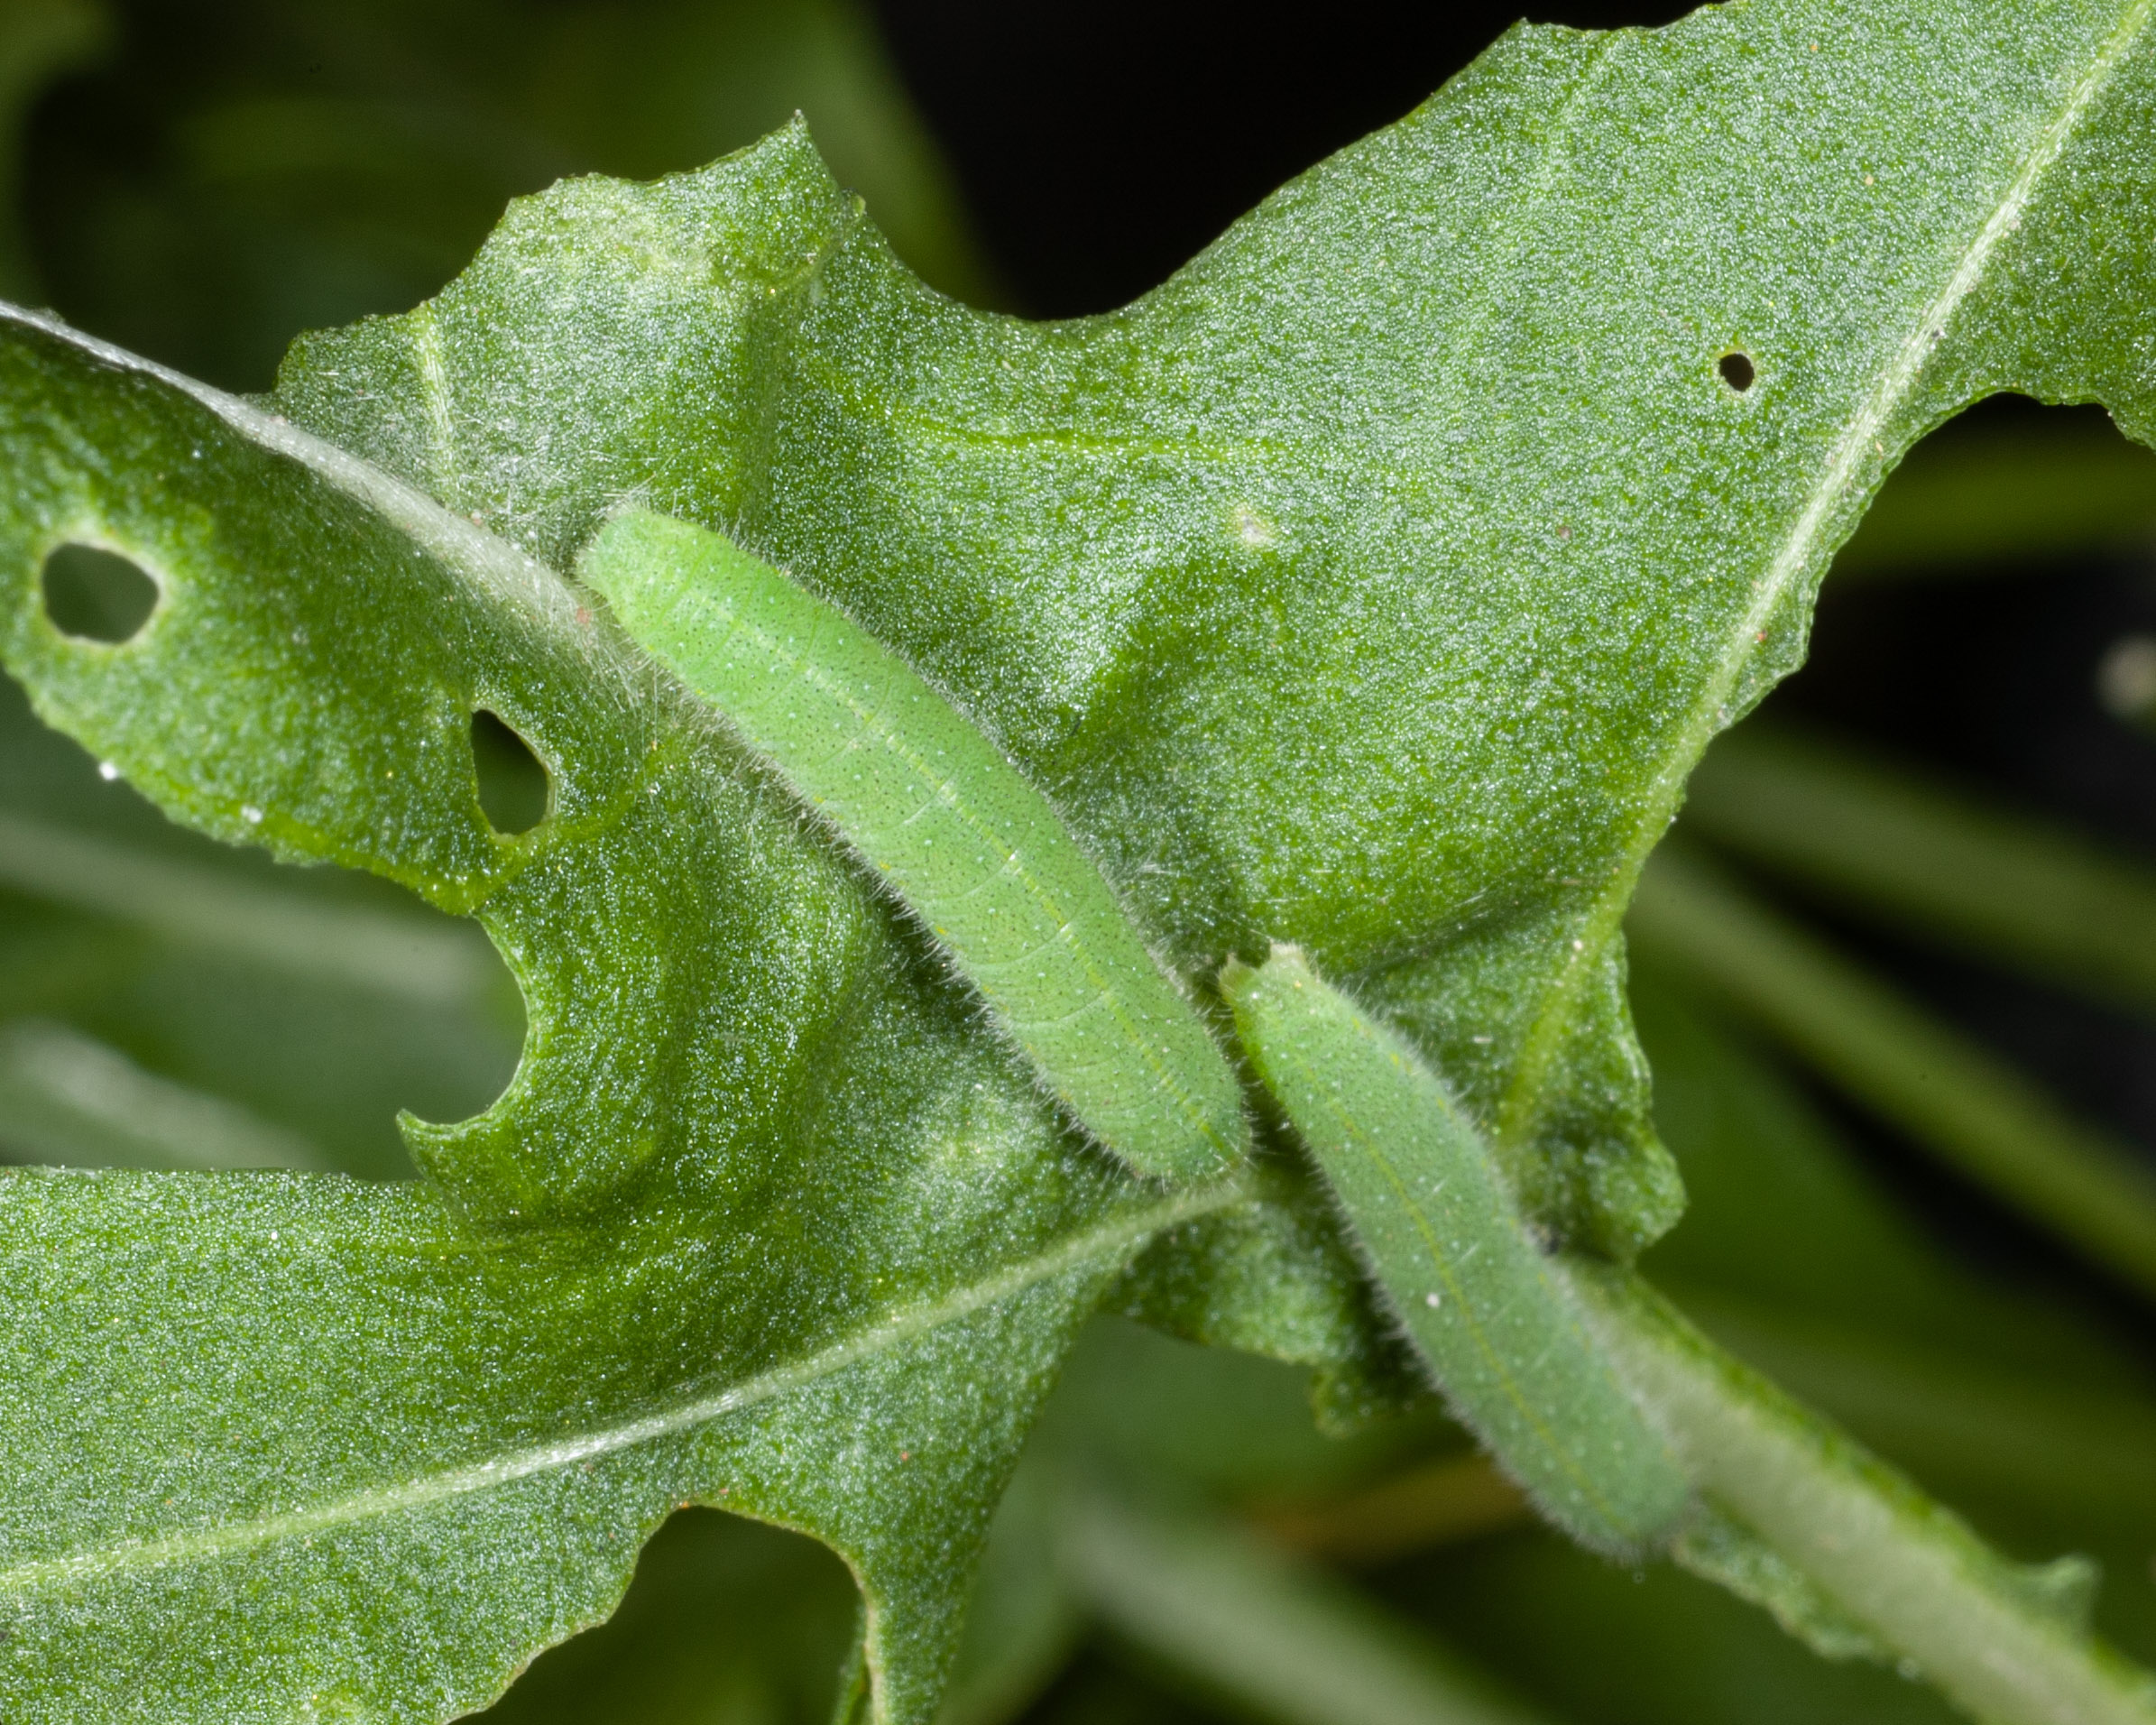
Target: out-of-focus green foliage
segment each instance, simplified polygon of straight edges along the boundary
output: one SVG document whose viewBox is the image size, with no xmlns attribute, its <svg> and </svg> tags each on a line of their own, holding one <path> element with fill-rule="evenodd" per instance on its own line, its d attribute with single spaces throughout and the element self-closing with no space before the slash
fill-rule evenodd
<svg viewBox="0 0 2156 1725">
<path fill-rule="evenodd" d="M 1920 929 L 1924 936 L 2144 1013 L 2156 1013 L 2156 868 L 2053 823 L 2038 820 L 1822 737 L 1790 728 L 1756 725 L 1731 733 L 1710 752 L 1687 789 L 1686 831 L 1823 894 L 1883 927 Z"/>
<path fill-rule="evenodd" d="M 1963 577 L 2009 570 L 2028 561 L 2096 552 L 2145 550 L 2156 544 L 2156 453 L 2121 439 L 2110 427 L 2076 416 L 2032 435 L 2028 430 L 1949 431 L 1915 453 L 1836 559 L 1838 576 L 1850 581 L 1893 576 Z"/>
<path fill-rule="evenodd" d="M 33 69 L 50 76 L 61 47 L 106 46 L 96 78 L 70 90 L 67 124 L 47 126 L 33 198 L 42 286 L 76 320 L 130 346 L 227 387 L 263 388 L 292 334 L 415 303 L 465 265 L 511 198 L 586 171 L 644 179 L 711 160 L 805 114 L 840 182 L 860 192 L 903 257 L 934 284 L 970 300 L 997 293 L 969 233 L 949 172 L 887 60 L 864 0 L 567 0 L 536 5 L 513 0 L 141 1 L 111 8 L 119 29 L 95 36 L 90 0 L 13 0 L 0 28 L 0 102 L 9 94 L 6 42 L 51 43 Z"/>
<path fill-rule="evenodd" d="M 122 1110 L 141 1154 L 162 1109 L 153 1086 L 129 1103 L 102 1079 L 69 1086 L 66 1071 L 96 1047 L 161 1080 L 222 1098 L 256 1122 L 262 1140 L 309 1147 L 339 1168 L 371 1177 L 405 1177 L 410 1165 L 393 1122 L 401 1107 L 434 1118 L 462 1118 L 498 1095 L 515 1063 L 522 1014 L 512 986 L 476 927 L 443 920 L 383 882 L 327 870 L 296 873 L 172 826 L 72 744 L 36 724 L 15 687 L 0 689 L 0 1022 L 16 1027 L 0 1080 L 23 1104 L 0 1111 L 0 1153 L 28 1160 L 104 1162 L 88 1152 L 94 1120 Z M 42 1023 L 71 1031 L 72 1044 L 25 1029 Z M 114 1144 L 111 1159 L 137 1160 Z"/>
<path fill-rule="evenodd" d="M 931 278 L 980 293 L 935 171 L 858 15 L 819 7 L 559 8 L 489 44 L 490 7 L 441 5 L 403 13 L 207 9 L 202 69 L 158 90 L 155 168 L 96 180 L 60 157 L 41 198 L 41 272 L 73 316 L 219 378 L 256 382 L 293 327 L 412 300 L 461 263 L 506 195 L 580 165 L 650 174 L 707 157 L 805 105 L 822 144 Z M 167 826 L 78 751 L 39 731 L 15 706 L 0 744 L 0 1099 L 8 1153 L 43 1159 L 146 1161 L 182 1166 L 210 1120 L 242 1121 L 256 1162 L 315 1156 L 372 1176 L 408 1174 L 393 1110 L 450 1121 L 478 1111 L 508 1079 L 521 1018 L 493 960 L 392 890 L 319 869 L 296 875 Z M 2022 1554 L 2089 1550 L 2106 1561 L 2099 1625 L 2143 1657 L 2155 1653 L 2147 1554 L 2156 1544 L 2156 1403 L 2143 1366 L 2082 1314 L 1960 1272 L 1877 1193 L 1802 1095 L 1710 1021 L 1681 974 L 1643 967 L 1640 1029 L 1657 1076 L 1657 1119 L 1693 1190 L 1693 1213 L 1646 1261 L 1718 1338 L 1836 1415 Z M 1373 1485 L 1461 1462 L 1461 1436 L 1425 1410 L 1341 1445 L 1313 1432 L 1302 1372 L 1106 1324 L 1085 1333 L 996 1523 L 949 1717 L 955 1725 L 990 1725 L 1041 1695 L 1040 1719 L 1300 1718 L 1296 1695 L 1350 1694 L 1372 1665 L 1349 1625 L 1392 1649 L 1423 1643 L 1356 1606 L 1316 1608 L 1291 1569 L 1250 1563 L 1180 1620 L 1231 1609 L 1291 1681 L 1268 1690 L 1262 1658 L 1224 1674 L 1175 1619 L 1063 1552 L 1073 1525 L 1125 1529 L 1124 1551 L 1218 1550 L 1217 1516 L 1247 1508 L 1306 1530 Z M 1663 1567 L 1635 1579 L 1524 1529 L 1395 1558 L 1363 1584 L 1460 1651 L 1428 1655 L 1432 1673 L 1478 1658 L 1550 1716 L 1590 1720 L 1939 1720 L 1935 1696 L 1878 1665 L 1823 1664 L 1751 1611 Z M 702 1510 L 668 1524 L 614 1622 L 539 1659 L 500 1711 L 533 1720 L 812 1720 L 827 1713 L 857 1605 L 843 1567 L 796 1536 Z M 2078 435 L 1953 472 L 1912 463 L 1850 555 L 1910 567 L 2127 540 L 2142 509 L 2144 456 Z M 1154 1314 L 1199 1311 L 1233 1259 L 1194 1260 L 1129 1302 Z M 850 161 L 842 114 L 852 99 L 866 143 Z M 1954 925 L 1904 892 L 1889 902 L 1934 927 Z M 1065 1666 L 1098 1622 L 1111 1638 Z M 932 192 L 907 218 L 907 174 Z"/>
<path fill-rule="evenodd" d="M 1646 955 L 1688 973 L 1696 984 L 1759 1017 L 1802 1056 L 1887 1119 L 2013 1204 L 2071 1238 L 2096 1259 L 2147 1290 L 2156 1291 L 2156 1176 L 2130 1148 L 2068 1116 L 2049 1096 L 1833 952 L 1678 852 L 1657 857 L 1642 885 L 1631 918 L 1636 944 Z"/>
<path fill-rule="evenodd" d="M 21 157 L 24 122 L 30 106 L 57 76 L 90 60 L 108 39 L 107 18 L 97 0 L 12 0 L 5 15 L 0 15 L 0 297 L 19 300 L 34 299 L 41 291 L 41 279 L 21 226 L 23 194 Z"/>
</svg>

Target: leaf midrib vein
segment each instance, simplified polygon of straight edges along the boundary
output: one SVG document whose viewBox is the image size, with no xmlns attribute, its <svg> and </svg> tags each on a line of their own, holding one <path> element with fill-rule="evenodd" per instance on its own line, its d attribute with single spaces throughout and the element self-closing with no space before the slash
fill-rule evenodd
<svg viewBox="0 0 2156 1725">
<path fill-rule="evenodd" d="M 938 1298 L 901 1308 L 801 1360 L 769 1369 L 718 1391 L 574 1436 L 352 1493 L 305 1508 L 141 1541 L 123 1541 L 23 1564 L 0 1572 L 0 1598 L 18 1598 L 53 1587 L 226 1556 L 410 1512 L 597 1460 L 682 1434 L 816 1383 L 1091 1263 L 1124 1259 L 1139 1244 L 1166 1230 L 1254 1200 L 1247 1180 L 1239 1176 L 1199 1191 L 1177 1195 L 1065 1240 L 1049 1250 Z"/>
<path fill-rule="evenodd" d="M 1500 1141 L 1516 1146 L 1528 1138 L 1538 1121 L 1548 1088 L 1544 1079 L 1586 986 L 1617 934 L 1647 856 L 1674 817 L 1691 770 L 1718 731 L 1754 645 L 1815 555 L 1838 506 L 1876 457 L 1874 443 L 1921 378 L 1935 340 L 1982 281 L 2000 242 L 2015 229 L 2043 180 L 2148 27 L 2156 0 L 2133 0 L 2056 116 L 2037 136 L 2026 159 L 1936 295 L 1926 303 L 1835 446 L 1820 479 L 1733 630 L 1710 677 L 1658 768 L 1618 865 L 1592 907 L 1532 1024 L 1498 1116 Z"/>
</svg>

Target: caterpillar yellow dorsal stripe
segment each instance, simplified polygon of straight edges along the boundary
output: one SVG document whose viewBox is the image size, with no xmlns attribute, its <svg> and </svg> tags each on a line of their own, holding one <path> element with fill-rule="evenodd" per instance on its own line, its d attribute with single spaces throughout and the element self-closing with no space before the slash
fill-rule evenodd
<svg viewBox="0 0 2156 1725">
<path fill-rule="evenodd" d="M 975 986 L 1050 1091 L 1088 1132 L 1144 1176 L 1184 1180 L 1223 1169 L 1242 1156 L 1248 1141 L 1237 1077 L 1195 1010 L 1139 939 L 1110 886 L 1045 797 L 963 714 L 887 647 L 782 572 L 715 532 L 639 509 L 611 520 L 585 553 L 579 571 L 635 641 L 723 716 L 894 890 Z"/>
</svg>

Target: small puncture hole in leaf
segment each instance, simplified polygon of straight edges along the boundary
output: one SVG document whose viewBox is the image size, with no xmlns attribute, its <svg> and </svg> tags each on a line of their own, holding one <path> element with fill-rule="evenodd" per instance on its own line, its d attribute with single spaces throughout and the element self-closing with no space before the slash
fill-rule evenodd
<svg viewBox="0 0 2156 1725">
<path fill-rule="evenodd" d="M 1718 371 L 1724 383 L 1734 391 L 1741 393 L 1750 389 L 1756 378 L 1755 365 L 1750 356 L 1740 351 L 1732 351 L 1723 355 L 1718 362 Z"/>
<path fill-rule="evenodd" d="M 510 835 L 526 833 L 546 819 L 551 797 L 548 772 L 521 736 L 493 712 L 481 708 L 472 715 L 471 739 L 481 809 L 496 832 Z"/>
<path fill-rule="evenodd" d="M 124 643 L 141 632 L 157 605 L 161 591 L 156 580 L 131 559 L 107 549 L 72 541 L 54 549 L 44 563 L 41 578 L 45 611 L 55 627 L 69 637 L 110 644 Z"/>
</svg>

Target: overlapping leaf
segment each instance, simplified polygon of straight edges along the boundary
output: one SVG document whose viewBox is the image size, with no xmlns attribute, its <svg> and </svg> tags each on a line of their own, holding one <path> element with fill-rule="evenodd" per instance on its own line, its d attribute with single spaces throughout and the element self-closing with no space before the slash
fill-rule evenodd
<svg viewBox="0 0 2156 1725">
<path fill-rule="evenodd" d="M 1186 1223 L 1133 1299 L 1195 1332 L 1343 1363 L 1371 1352 L 1336 1240 L 1308 1211 L 1236 1188 L 1164 1195 L 1133 1186 L 1058 1125 L 926 948 L 710 721 L 633 654 L 557 572 L 623 500 L 716 525 L 825 590 L 944 686 L 1057 800 L 1164 954 L 1194 978 L 1272 938 L 1298 941 L 1413 1031 L 1491 1130 L 1551 1231 L 1621 1255 L 1669 1225 L 1678 1204 L 1623 1008 L 1617 919 L 1700 747 L 1798 655 L 1812 585 L 1883 471 L 1929 423 L 1993 387 L 2105 400 L 2137 436 L 2152 426 L 2150 5 L 1730 9 L 1651 35 L 1518 32 L 1424 109 L 1294 184 L 1160 292 L 1115 318 L 1033 327 L 941 301 L 901 272 L 795 130 L 705 171 L 646 187 L 580 180 L 517 206 L 467 275 L 428 308 L 300 345 L 271 414 L 209 395 L 23 318 L 0 348 L 6 657 L 41 707 L 187 821 L 286 855 L 365 865 L 485 921 L 523 982 L 532 1027 L 516 1084 L 478 1121 L 412 1131 L 431 1184 L 403 1191 L 291 1178 L 14 1177 L 5 1192 L 9 1395 L 0 1410 L 1 1688 L 23 1718 L 264 1719 L 445 1716 L 484 1698 L 529 1652 L 606 1609 L 642 1535 L 675 1501 L 721 1501 L 825 1536 L 863 1579 L 881 1705 L 896 1718 L 930 1707 L 979 1531 L 1065 1339 L 1147 1241 Z M 61 637 L 39 604 L 42 557 L 69 538 L 120 549 L 161 578 L 161 609 L 124 647 Z M 468 725 L 482 707 L 512 724 L 550 770 L 553 812 L 524 837 L 494 834 L 475 797 Z"/>
</svg>

